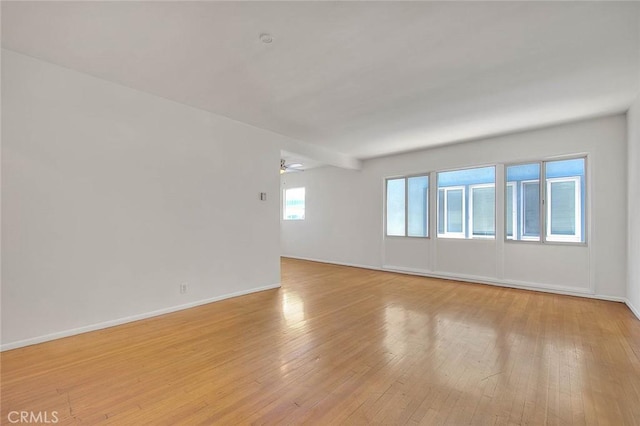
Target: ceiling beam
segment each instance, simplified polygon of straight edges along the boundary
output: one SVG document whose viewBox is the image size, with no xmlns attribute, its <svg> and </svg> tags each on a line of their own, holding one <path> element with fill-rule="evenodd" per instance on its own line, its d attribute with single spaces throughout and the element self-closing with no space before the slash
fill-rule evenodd
<svg viewBox="0 0 640 426">
<path fill-rule="evenodd" d="M 324 164 L 346 169 L 359 170 L 362 168 L 362 163 L 360 159 L 319 146 L 296 140 L 287 137 L 281 144 L 281 149 L 287 151 L 298 154 Z"/>
</svg>

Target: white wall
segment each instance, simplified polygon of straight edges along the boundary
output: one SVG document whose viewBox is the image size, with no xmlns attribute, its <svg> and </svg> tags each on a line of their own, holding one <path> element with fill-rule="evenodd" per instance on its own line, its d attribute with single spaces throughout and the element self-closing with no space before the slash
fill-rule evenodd
<svg viewBox="0 0 640 426">
<path fill-rule="evenodd" d="M 640 319 L 640 205 L 640 95 L 636 100 L 627 114 L 628 120 L 628 231 L 629 238 L 628 245 L 628 262 L 627 295 L 628 302 L 631 308 Z"/>
<path fill-rule="evenodd" d="M 279 156 L 280 136 L 198 110 L 9 51 L 2 50 L 2 344 L 5 349 L 78 332 L 239 293 L 279 285 Z M 179 283 L 188 282 L 188 294 L 179 294 Z M 268 202 L 259 202 L 259 192 L 268 192 Z"/>
<path fill-rule="evenodd" d="M 361 171 L 346 171 L 329 167 L 282 175 L 281 180 L 282 188 L 305 186 L 307 200 L 306 221 L 281 221 L 282 255 L 379 268 L 399 269 L 440 276 L 581 294 L 591 294 L 622 300 L 626 293 L 626 120 L 624 114 L 477 141 L 365 161 Z M 587 200 L 588 232 L 588 246 L 578 246 L 505 243 L 502 236 L 502 214 L 497 212 L 498 236 L 495 241 L 466 240 L 383 238 L 383 200 L 384 178 L 394 176 L 480 165 L 540 159 L 576 153 L 588 154 L 588 183 L 591 191 Z M 503 170 L 500 165 L 497 169 L 497 186 L 502 186 Z M 503 199 L 502 191 L 497 191 L 498 204 Z M 431 205 L 431 218 L 435 217 L 435 206 Z"/>
</svg>

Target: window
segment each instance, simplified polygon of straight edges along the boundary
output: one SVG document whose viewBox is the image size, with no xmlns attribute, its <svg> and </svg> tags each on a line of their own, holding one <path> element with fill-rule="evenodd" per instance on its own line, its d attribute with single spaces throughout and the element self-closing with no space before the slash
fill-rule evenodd
<svg viewBox="0 0 640 426">
<path fill-rule="evenodd" d="M 387 180 L 387 219 L 386 234 L 392 236 L 405 236 L 405 197 L 406 193 L 405 188 L 405 179 L 393 179 Z"/>
<path fill-rule="evenodd" d="M 521 240 L 527 240 L 540 241 L 540 187 L 538 179 L 533 181 L 525 181 L 521 182 L 522 192 L 522 229 Z"/>
<path fill-rule="evenodd" d="M 465 207 L 464 203 L 465 195 L 465 187 L 448 187 L 439 189 L 439 221 L 438 236 L 444 236 L 452 238 L 465 238 Z"/>
<path fill-rule="evenodd" d="M 299 188 L 284 189 L 283 216 L 284 220 L 305 220 L 305 190 L 304 186 Z"/>
<path fill-rule="evenodd" d="M 426 175 L 388 179 L 386 182 L 386 235 L 393 236 L 428 237 L 428 201 L 429 177 Z"/>
<path fill-rule="evenodd" d="M 470 218 L 469 220 L 472 238 L 486 238 L 495 236 L 495 184 L 484 184 L 482 185 L 474 185 L 470 186 L 470 190 L 469 214 Z"/>
<path fill-rule="evenodd" d="M 438 237 L 445 238 L 495 238 L 495 167 L 483 167 L 470 169 L 442 172 L 438 173 Z"/>
<path fill-rule="evenodd" d="M 507 189 L 507 193 L 511 192 L 513 199 L 512 204 L 506 208 L 505 232 L 507 239 L 518 240 L 531 240 L 538 241 L 540 237 L 540 189 L 539 185 L 540 173 L 540 163 L 530 163 L 511 166 L 507 166 L 505 171 Z"/>
<path fill-rule="evenodd" d="M 407 196 L 408 208 L 408 224 L 407 235 L 414 237 L 424 237 L 428 236 L 428 191 L 429 185 L 428 180 L 428 176 L 418 176 L 407 178 L 408 186 L 408 192 Z"/>
<path fill-rule="evenodd" d="M 563 160 L 541 161 L 505 166 L 504 226 L 505 239 L 516 241 L 565 242 L 585 243 L 585 176 L 586 158 L 572 158 Z M 495 166 L 482 167 L 438 172 L 436 184 L 437 192 L 432 195 L 436 214 L 435 230 L 438 238 L 481 239 L 494 239 L 496 234 L 496 221 Z M 429 237 L 429 174 L 409 176 L 386 179 L 386 189 L 385 231 L 387 236 L 416 237 Z M 302 198 L 302 218 L 304 218 L 304 192 Z"/>
<path fill-rule="evenodd" d="M 546 241 L 583 242 L 584 232 L 583 228 L 584 204 L 582 194 L 584 190 L 585 160 L 581 158 L 577 159 L 547 162 L 545 168 L 546 190 L 547 203 L 546 208 Z"/>
<path fill-rule="evenodd" d="M 585 158 L 540 162 L 510 166 L 506 167 L 507 193 L 514 190 L 509 188 L 517 188 L 517 192 L 512 192 L 518 201 L 513 208 L 517 209 L 516 216 L 517 220 L 515 226 L 509 223 L 509 217 L 513 212 L 508 206 L 505 210 L 507 215 L 506 226 L 506 239 L 536 241 L 541 241 L 541 230 L 544 229 L 544 241 L 561 242 L 584 242 L 584 226 Z M 540 185 L 541 170 L 544 170 L 544 187 Z"/>
</svg>

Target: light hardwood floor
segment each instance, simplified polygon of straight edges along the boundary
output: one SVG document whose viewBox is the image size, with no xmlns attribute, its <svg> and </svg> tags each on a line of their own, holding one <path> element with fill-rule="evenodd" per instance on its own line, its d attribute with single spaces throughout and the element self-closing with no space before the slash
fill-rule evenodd
<svg viewBox="0 0 640 426">
<path fill-rule="evenodd" d="M 142 321 L 2 353 L 2 425 L 11 411 L 56 412 L 61 424 L 281 424 L 480 424 L 571 424 L 640 425 L 640 323 L 624 304 L 388 273 L 288 259 L 282 259 L 282 288 L 248 295 Z"/>
</svg>

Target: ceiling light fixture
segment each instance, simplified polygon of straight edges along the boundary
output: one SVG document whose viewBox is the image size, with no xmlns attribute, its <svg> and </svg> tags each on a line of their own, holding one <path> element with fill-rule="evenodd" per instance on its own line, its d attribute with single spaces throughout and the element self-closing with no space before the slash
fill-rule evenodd
<svg viewBox="0 0 640 426">
<path fill-rule="evenodd" d="M 303 167 L 303 163 L 298 163 L 286 164 L 286 160 L 285 159 L 281 159 L 280 166 L 280 174 L 291 172 L 300 172 L 305 170 L 299 168 L 299 167 Z"/>
<path fill-rule="evenodd" d="M 273 38 L 270 34 L 266 33 L 262 33 L 259 37 L 262 42 L 266 44 L 268 44 L 272 43 L 273 39 Z"/>
</svg>

